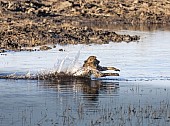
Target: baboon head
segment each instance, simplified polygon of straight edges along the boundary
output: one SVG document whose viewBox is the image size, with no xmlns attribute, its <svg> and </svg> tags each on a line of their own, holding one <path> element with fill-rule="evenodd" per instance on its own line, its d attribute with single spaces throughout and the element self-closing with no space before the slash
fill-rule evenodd
<svg viewBox="0 0 170 126">
<path fill-rule="evenodd" d="M 96 69 L 100 62 L 99 59 L 98 61 L 96 56 L 91 56 L 89 57 L 88 58 L 88 59 L 84 61 L 84 63 L 83 67 L 88 67 L 89 66 Z"/>
</svg>

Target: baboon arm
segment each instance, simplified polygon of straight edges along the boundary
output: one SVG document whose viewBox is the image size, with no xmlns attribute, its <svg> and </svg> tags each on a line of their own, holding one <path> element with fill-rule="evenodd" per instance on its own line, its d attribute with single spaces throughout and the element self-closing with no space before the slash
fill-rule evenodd
<svg viewBox="0 0 170 126">
<path fill-rule="evenodd" d="M 103 67 L 99 66 L 98 69 L 100 71 L 112 70 L 116 71 L 120 71 L 120 70 L 114 67 Z"/>
<path fill-rule="evenodd" d="M 109 70 L 120 71 L 118 68 L 112 67 L 106 67 L 108 71 Z"/>
<path fill-rule="evenodd" d="M 119 74 L 117 73 L 102 73 L 102 76 L 100 77 L 112 76 L 119 76 Z"/>
</svg>

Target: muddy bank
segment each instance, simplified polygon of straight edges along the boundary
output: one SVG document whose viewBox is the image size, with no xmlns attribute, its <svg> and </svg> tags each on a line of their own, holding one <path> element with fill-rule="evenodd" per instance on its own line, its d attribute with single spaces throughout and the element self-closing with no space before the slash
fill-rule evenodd
<svg viewBox="0 0 170 126">
<path fill-rule="evenodd" d="M 115 1 L 109 0 L 56 0 L 58 1 L 52 0 L 0 0 L 1 11 L 1 15 L 7 14 L 8 16 L 12 15 L 17 18 L 22 18 L 20 19 L 29 18 L 35 19 L 35 17 L 58 17 L 72 20 L 76 19 L 83 20 L 81 19 L 89 20 L 91 20 L 90 19 L 95 21 L 99 19 L 100 20 L 106 21 L 106 20 L 125 23 L 169 23 L 170 19 L 170 1 L 168 0 L 154 0 L 150 1 L 146 0 L 113 0 Z M 12 17 L 12 16 L 7 20 L 9 20 L 14 17 Z"/>
<path fill-rule="evenodd" d="M 140 39 L 140 37 L 136 35 L 134 36 L 126 35 L 122 35 L 118 34 L 113 31 L 105 30 L 101 30 L 103 29 L 98 30 L 87 27 L 80 27 L 64 26 L 52 28 L 46 28 L 46 26 L 39 26 L 33 25 L 31 26 L 15 26 L 8 30 L 4 30 L 0 32 L 0 38 L 1 52 L 5 52 L 5 49 L 10 50 L 17 50 L 19 51 L 26 50 L 22 48 L 25 47 L 31 47 L 40 46 L 46 44 L 59 44 L 63 45 L 68 44 L 89 44 L 93 43 L 100 44 L 108 44 L 110 41 L 115 42 L 123 42 L 121 41 L 127 42 L 136 41 Z M 39 50 L 47 50 L 52 48 L 45 46 L 44 46 L 39 48 L 41 49 Z"/>
<path fill-rule="evenodd" d="M 100 44 L 109 43 L 110 41 L 117 42 L 123 42 L 121 41 L 129 42 L 139 40 L 139 36 L 122 35 L 116 34 L 113 30 L 109 29 L 101 29 L 85 25 L 81 25 L 87 22 L 110 22 L 118 24 L 151 24 L 155 23 L 168 24 L 170 19 L 169 17 L 170 13 L 170 9 L 168 8 L 170 4 L 169 0 L 158 1 L 160 0 L 155 0 L 150 2 L 145 0 L 125 1 L 124 0 L 120 1 L 117 0 L 115 1 L 108 0 L 104 1 L 96 1 L 90 0 L 86 1 L 82 0 L 69 0 L 65 1 L 61 0 L 56 1 L 52 0 L 4 0 L 0 0 L 0 42 L 1 54 L 7 50 L 23 50 L 23 47 L 31 47 L 38 46 L 46 44 L 86 44 L 95 43 Z"/>
</svg>

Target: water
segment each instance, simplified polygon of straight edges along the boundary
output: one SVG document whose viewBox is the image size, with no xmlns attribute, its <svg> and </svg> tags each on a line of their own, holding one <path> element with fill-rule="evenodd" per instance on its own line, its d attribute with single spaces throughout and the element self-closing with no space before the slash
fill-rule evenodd
<svg viewBox="0 0 170 126">
<path fill-rule="evenodd" d="M 158 125 L 170 126 L 170 110 L 169 106 L 170 98 L 170 51 L 170 32 L 161 30 L 149 31 L 133 31 L 123 30 L 118 32 L 124 34 L 124 33 L 140 35 L 142 39 L 138 42 L 126 43 L 111 43 L 104 45 L 76 45 L 58 46 L 49 51 L 29 52 L 7 52 L 6 55 L 0 55 L 0 72 L 2 76 L 14 74 L 17 75 L 35 75 L 38 73 L 46 73 L 57 70 L 64 71 L 73 71 L 79 68 L 87 57 L 91 55 L 96 55 L 101 62 L 101 66 L 113 66 L 120 69 L 120 77 L 109 77 L 94 81 L 75 79 L 67 80 L 67 78 L 63 80 L 53 81 L 23 80 L 10 80 L 0 79 L 0 125 L 5 126 L 45 126 L 78 125 L 87 126 L 100 125 L 117 126 L 121 125 L 132 126 L 153 126 Z M 58 51 L 62 47 L 65 51 L 62 52 Z"/>
<path fill-rule="evenodd" d="M 32 52 L 11 52 L 7 53 L 7 56 L 3 55 L 0 56 L 0 69 L 1 75 L 20 74 L 26 73 L 31 73 L 35 74 L 46 71 L 54 70 L 59 69 L 56 71 L 65 71 L 69 72 L 68 69 L 75 71 L 78 67 L 82 66 L 84 60 L 88 58 L 88 56 L 92 55 L 96 55 L 99 60 L 101 61 L 101 65 L 106 66 L 114 66 L 121 69 L 120 76 L 119 78 L 123 79 L 132 80 L 144 80 L 163 79 L 165 80 L 170 79 L 170 69 L 169 71 L 170 66 L 169 61 L 170 63 L 169 36 L 169 31 L 155 31 L 151 32 L 131 31 L 122 31 L 119 33 L 126 34 L 124 33 L 132 34 L 136 34 L 141 36 L 141 40 L 139 42 L 125 43 L 114 43 L 110 42 L 110 44 L 102 45 L 79 45 L 57 46 L 58 47 L 48 51 Z M 63 52 L 57 51 L 62 47 L 65 51 Z M 78 57 L 75 62 L 74 63 L 75 57 Z M 72 70 L 73 67 L 75 70 Z"/>
<path fill-rule="evenodd" d="M 141 126 L 152 125 L 150 126 L 160 125 L 169 126 L 170 122 L 170 98 L 170 90 L 169 81 L 157 81 L 123 82 L 112 82 L 90 81 L 74 80 L 70 82 L 65 80 L 58 82 L 41 81 L 29 80 L 1 80 L 0 87 L 1 96 L 0 105 L 0 124 L 3 126 L 34 126 L 48 126 L 75 125 L 79 126 L 80 125 L 84 126 L 88 125 L 116 125 L 124 125 L 128 126 L 135 125 Z M 164 85 L 159 85 L 163 83 Z"/>
</svg>

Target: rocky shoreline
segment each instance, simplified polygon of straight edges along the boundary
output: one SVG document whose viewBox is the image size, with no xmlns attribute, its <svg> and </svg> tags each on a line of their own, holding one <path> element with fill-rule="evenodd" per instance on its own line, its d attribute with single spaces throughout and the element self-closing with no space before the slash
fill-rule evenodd
<svg viewBox="0 0 170 126">
<path fill-rule="evenodd" d="M 20 51 L 24 50 L 24 47 L 30 47 L 41 46 L 47 44 L 89 44 L 93 43 L 100 44 L 105 44 L 111 42 L 120 42 L 124 41 L 126 42 L 137 41 L 141 38 L 138 36 L 124 35 L 116 34 L 113 30 L 107 29 L 101 29 L 79 25 L 85 22 L 112 22 L 118 24 L 116 25 L 123 24 L 168 24 L 170 20 L 170 0 L 154 0 L 150 1 L 144 0 L 114 0 L 116 1 L 108 0 L 104 1 L 98 0 L 57 0 L 59 1 L 51 0 L 0 0 L 0 27 L 1 25 L 0 34 L 0 54 L 8 50 Z"/>
</svg>

